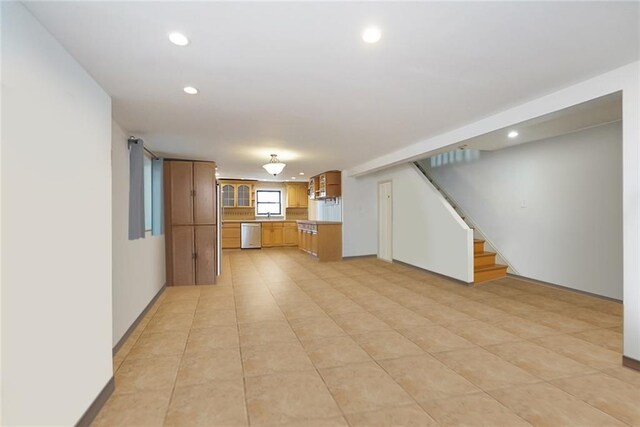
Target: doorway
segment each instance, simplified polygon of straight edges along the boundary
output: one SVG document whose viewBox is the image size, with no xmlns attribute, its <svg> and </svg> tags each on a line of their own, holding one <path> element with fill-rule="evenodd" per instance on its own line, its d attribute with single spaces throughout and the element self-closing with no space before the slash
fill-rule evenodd
<svg viewBox="0 0 640 427">
<path fill-rule="evenodd" d="M 378 258 L 392 263 L 392 181 L 387 181 L 378 183 Z"/>
</svg>

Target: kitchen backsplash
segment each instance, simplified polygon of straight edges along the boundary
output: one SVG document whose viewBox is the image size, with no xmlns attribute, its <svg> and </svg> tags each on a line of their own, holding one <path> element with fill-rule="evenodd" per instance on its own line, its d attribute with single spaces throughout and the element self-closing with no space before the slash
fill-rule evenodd
<svg viewBox="0 0 640 427">
<path fill-rule="evenodd" d="M 335 221 L 342 222 L 342 198 L 335 198 L 337 199 L 321 200 L 309 200 L 309 219 L 321 221 Z"/>
</svg>

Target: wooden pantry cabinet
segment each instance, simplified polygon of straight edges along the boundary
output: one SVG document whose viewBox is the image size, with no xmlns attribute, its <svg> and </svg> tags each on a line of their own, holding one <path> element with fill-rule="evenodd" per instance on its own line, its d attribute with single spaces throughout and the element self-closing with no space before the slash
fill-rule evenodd
<svg viewBox="0 0 640 427">
<path fill-rule="evenodd" d="M 215 163 L 211 162 L 169 160 L 164 162 L 164 180 L 166 276 L 167 286 L 215 284 L 217 270 L 217 244 L 216 227 L 217 221 Z"/>
</svg>

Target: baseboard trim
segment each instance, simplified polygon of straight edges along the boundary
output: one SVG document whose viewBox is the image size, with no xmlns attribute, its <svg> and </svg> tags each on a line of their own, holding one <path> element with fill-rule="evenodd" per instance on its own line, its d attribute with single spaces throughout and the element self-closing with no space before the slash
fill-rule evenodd
<svg viewBox="0 0 640 427">
<path fill-rule="evenodd" d="M 640 371 L 640 361 L 626 356 L 623 356 L 622 361 L 623 366 L 638 371 Z"/>
<path fill-rule="evenodd" d="M 75 426 L 78 427 L 89 427 L 96 417 L 115 389 L 115 383 L 113 375 L 105 386 L 92 403 L 82 416 Z"/>
<path fill-rule="evenodd" d="M 601 295 L 569 287 L 551 283 L 535 279 L 510 273 L 507 273 L 507 276 L 539 285 L 546 286 L 576 293 L 605 300 L 617 303 L 622 303 L 622 301 L 614 298 L 608 297 Z"/>
<path fill-rule="evenodd" d="M 443 274 L 426 269 L 406 263 L 395 259 L 393 259 L 393 263 L 397 263 L 407 267 L 438 276 L 454 282 L 468 287 L 473 286 L 473 282 L 469 283 Z"/>
<path fill-rule="evenodd" d="M 143 318 L 165 290 L 167 286 L 166 283 L 156 294 L 124 334 L 113 348 L 112 353 L 114 356 L 117 352 L 126 341 L 127 339 L 135 329 Z"/>
<path fill-rule="evenodd" d="M 346 261 L 351 260 L 362 259 L 376 257 L 378 256 L 375 254 L 371 254 L 369 255 L 365 255 L 347 256 L 343 256 L 342 259 Z"/>
</svg>

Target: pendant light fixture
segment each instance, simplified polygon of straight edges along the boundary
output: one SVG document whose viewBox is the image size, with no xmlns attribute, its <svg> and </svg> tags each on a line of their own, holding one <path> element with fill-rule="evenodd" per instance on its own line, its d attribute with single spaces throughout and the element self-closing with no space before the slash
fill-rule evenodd
<svg viewBox="0 0 640 427">
<path fill-rule="evenodd" d="M 269 162 L 269 163 L 264 164 L 263 167 L 268 173 L 274 176 L 275 176 L 282 172 L 286 164 L 280 162 L 278 159 L 276 154 L 271 154 L 271 158 Z"/>
</svg>

